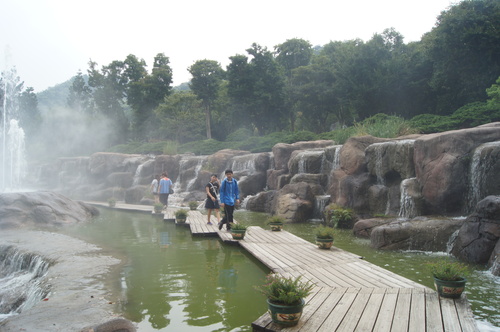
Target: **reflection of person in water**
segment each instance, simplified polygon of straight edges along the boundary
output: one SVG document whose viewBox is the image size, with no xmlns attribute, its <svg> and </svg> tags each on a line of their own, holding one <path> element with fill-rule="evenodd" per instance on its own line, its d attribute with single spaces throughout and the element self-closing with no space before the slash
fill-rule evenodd
<svg viewBox="0 0 500 332">
<path fill-rule="evenodd" d="M 236 290 L 238 276 L 237 274 L 237 270 L 233 267 L 233 263 L 231 258 L 232 250 L 226 248 L 224 251 L 225 256 L 223 263 L 222 268 L 219 275 L 219 287 L 221 287 L 223 293 L 234 293 Z"/>
</svg>

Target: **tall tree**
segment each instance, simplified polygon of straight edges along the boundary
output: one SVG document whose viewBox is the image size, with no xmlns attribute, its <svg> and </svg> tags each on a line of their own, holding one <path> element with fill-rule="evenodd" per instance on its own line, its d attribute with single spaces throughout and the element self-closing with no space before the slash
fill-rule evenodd
<svg viewBox="0 0 500 332">
<path fill-rule="evenodd" d="M 290 39 L 281 44 L 275 46 L 276 61 L 284 68 L 286 79 L 285 97 L 286 111 L 287 112 L 291 131 L 295 131 L 295 124 L 297 112 L 297 100 L 296 87 L 292 79 L 292 71 L 297 68 L 309 65 L 313 54 L 312 45 L 307 41 L 302 39 L 294 38 L 295 39 Z"/>
<path fill-rule="evenodd" d="M 192 76 L 190 87 L 196 96 L 202 101 L 205 112 L 205 119 L 206 135 L 207 139 L 212 139 L 211 120 L 211 108 L 212 104 L 217 98 L 220 85 L 224 76 L 224 72 L 219 63 L 215 61 L 206 59 L 204 60 L 198 60 L 191 66 L 188 69 Z"/>
<path fill-rule="evenodd" d="M 93 115 L 92 102 L 92 92 L 90 88 L 85 81 L 85 80 L 81 71 L 78 71 L 77 75 L 75 76 L 71 85 L 69 88 L 69 92 L 67 100 L 67 105 L 76 111 L 80 113 L 85 113 L 89 115 Z"/>
<path fill-rule="evenodd" d="M 428 55 L 433 65 L 433 75 L 430 84 L 438 96 L 435 112 L 442 115 L 450 114 L 462 105 L 475 101 L 486 100 L 485 90 L 497 79 L 500 72 L 500 0 L 475 0 L 473 1 L 463 1 L 447 10 L 442 12 L 437 21 L 436 27 L 422 39 L 428 51 Z"/>
<path fill-rule="evenodd" d="M 169 58 L 162 53 L 160 53 L 155 56 L 151 74 L 147 74 L 146 72 L 142 72 L 141 76 L 137 75 L 135 79 L 129 83 L 127 95 L 127 101 L 134 113 L 134 130 L 137 138 L 146 139 L 151 139 L 158 128 L 158 122 L 155 113 L 152 111 L 171 93 L 172 75 L 172 70 L 169 64 Z"/>
<path fill-rule="evenodd" d="M 96 108 L 96 113 L 111 120 L 113 125 L 110 129 L 109 136 L 111 144 L 117 144 L 123 142 L 127 138 L 129 130 L 129 120 L 125 113 L 125 92 L 128 79 L 124 74 L 125 64 L 121 61 L 114 61 L 98 70 L 97 63 L 90 61 L 88 70 L 89 80 L 89 86 L 94 89 L 93 96 Z"/>
</svg>

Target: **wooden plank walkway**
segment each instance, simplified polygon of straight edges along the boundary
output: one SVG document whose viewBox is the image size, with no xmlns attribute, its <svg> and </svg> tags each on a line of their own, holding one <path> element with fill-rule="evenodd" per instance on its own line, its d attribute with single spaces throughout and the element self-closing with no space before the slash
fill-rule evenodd
<svg viewBox="0 0 500 332">
<path fill-rule="evenodd" d="M 218 236 L 226 243 L 239 244 L 271 270 L 287 277 L 302 276 L 303 280 L 311 280 L 315 285 L 314 291 L 307 299 L 302 318 L 297 326 L 286 328 L 273 324 L 267 312 L 252 323 L 253 331 L 299 331 L 303 332 L 358 331 L 394 331 L 437 332 L 478 331 L 468 302 L 465 295 L 456 300 L 441 298 L 431 289 L 368 262 L 356 255 L 337 248 L 322 250 L 315 245 L 286 231 L 274 232 L 253 226 L 248 229 L 244 240 L 235 241 L 226 230 L 218 231 L 215 215 L 211 218 L 212 225 L 207 225 L 207 216 L 196 210 L 190 211 L 185 225 L 190 227 L 193 236 Z M 164 221 L 175 221 L 174 208 L 169 208 L 164 215 Z M 152 211 L 151 207 L 134 206 L 127 209 L 139 209 Z M 117 204 L 116 208 L 124 208 Z"/>
</svg>

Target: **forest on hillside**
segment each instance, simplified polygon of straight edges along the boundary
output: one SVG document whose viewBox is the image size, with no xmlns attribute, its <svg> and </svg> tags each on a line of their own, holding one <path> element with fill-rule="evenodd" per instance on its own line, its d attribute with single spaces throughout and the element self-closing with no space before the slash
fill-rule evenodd
<svg viewBox="0 0 500 332">
<path fill-rule="evenodd" d="M 250 137 L 266 137 L 283 133 L 301 140 L 308 137 L 332 138 L 326 134 L 375 119 L 400 119 L 415 132 L 430 132 L 469 127 L 500 120 L 500 0 L 465 0 L 440 13 L 435 26 L 417 42 L 405 43 L 402 35 L 392 27 L 375 34 L 366 42 L 359 39 L 333 42 L 317 47 L 300 38 L 285 40 L 272 50 L 255 43 L 239 54 L 229 56 L 230 62 L 225 69 L 215 60 L 200 59 L 187 69 L 192 77 L 187 89 L 174 89 L 168 55 L 158 52 L 149 71 L 145 60 L 130 54 L 124 59 L 101 65 L 91 61 L 86 73 L 78 72 L 68 85 L 63 105 L 50 105 L 41 110 L 38 105 L 37 96 L 31 88 L 24 89 L 20 78 L 6 80 L 6 73 L 2 74 L 0 96 L 3 100 L 8 82 L 16 82 L 10 93 L 18 96 L 19 118 L 32 151 L 69 156 L 86 154 L 124 144 L 155 144 L 156 148 L 146 152 L 167 152 L 166 144 L 193 146 L 193 142 L 221 142 L 244 140 Z M 228 145 L 216 144 L 217 149 Z"/>
</svg>

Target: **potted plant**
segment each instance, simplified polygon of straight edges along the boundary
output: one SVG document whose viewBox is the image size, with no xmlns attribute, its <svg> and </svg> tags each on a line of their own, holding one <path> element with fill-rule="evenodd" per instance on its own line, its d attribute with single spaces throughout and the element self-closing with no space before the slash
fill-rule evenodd
<svg viewBox="0 0 500 332">
<path fill-rule="evenodd" d="M 242 240 L 244 237 L 248 226 L 241 224 L 237 223 L 239 224 L 233 224 L 230 231 L 233 239 L 238 240 Z"/>
<path fill-rule="evenodd" d="M 283 229 L 284 218 L 276 215 L 269 217 L 267 221 L 268 221 L 268 225 L 270 225 L 272 231 L 281 231 L 282 227 Z"/>
<path fill-rule="evenodd" d="M 470 275 L 470 270 L 466 264 L 448 259 L 443 259 L 427 264 L 433 276 L 435 286 L 439 296 L 447 298 L 459 298 L 464 290 L 466 283 L 466 276 Z"/>
<path fill-rule="evenodd" d="M 269 310 L 273 322 L 285 326 L 293 326 L 297 324 L 302 314 L 302 311 L 305 304 L 304 298 L 310 294 L 314 285 L 309 282 L 302 282 L 301 277 L 295 278 L 287 278 L 275 273 L 271 273 L 266 278 L 266 283 L 256 288 L 258 290 L 266 296 Z"/>
<path fill-rule="evenodd" d="M 195 201 L 191 201 L 188 203 L 189 205 L 190 210 L 195 210 L 197 209 L 199 204 L 197 204 L 199 203 Z"/>
<path fill-rule="evenodd" d="M 116 203 L 116 199 L 112 197 L 113 198 L 109 198 L 108 200 L 108 203 L 109 207 L 115 207 Z"/>
<path fill-rule="evenodd" d="M 184 209 L 180 209 L 176 211 L 175 212 L 176 223 L 185 223 L 187 218 L 188 212 L 189 211 Z"/>
<path fill-rule="evenodd" d="M 334 238 L 334 229 L 331 227 L 321 225 L 315 229 L 316 243 L 320 249 L 330 249 L 333 244 Z"/>
<path fill-rule="evenodd" d="M 163 204 L 161 203 L 155 203 L 154 206 L 154 213 L 158 214 L 162 212 L 163 208 Z"/>
</svg>

